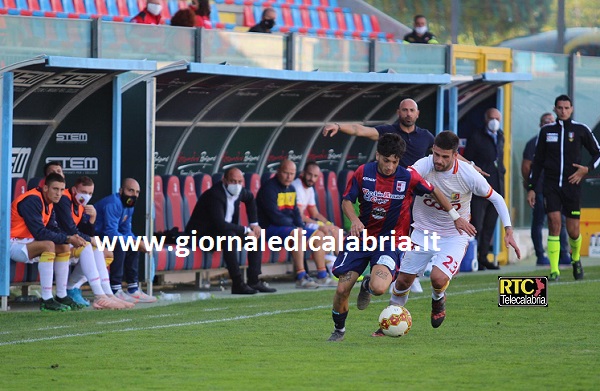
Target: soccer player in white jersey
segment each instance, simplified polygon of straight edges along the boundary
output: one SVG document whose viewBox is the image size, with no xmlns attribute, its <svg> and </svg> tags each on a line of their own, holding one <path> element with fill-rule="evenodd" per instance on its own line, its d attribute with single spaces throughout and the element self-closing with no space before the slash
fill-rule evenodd
<svg viewBox="0 0 600 391">
<path fill-rule="evenodd" d="M 407 252 L 400 266 L 400 273 L 393 287 L 390 304 L 404 306 L 408 299 L 411 285 L 417 274 L 424 270 L 430 260 L 433 266 L 430 276 L 432 288 L 432 303 L 431 324 L 435 329 L 441 325 L 445 317 L 446 290 L 452 277 L 459 271 L 460 264 L 468 246 L 469 236 L 458 232 L 453 223 L 451 216 L 429 195 L 416 198 L 413 208 L 413 231 L 411 235 L 414 250 Z M 486 198 L 493 203 L 498 212 L 506 232 L 504 239 L 505 245 L 513 247 L 520 260 L 520 250 L 514 239 L 509 212 L 504 200 L 473 167 L 457 158 L 459 139 L 457 135 L 449 131 L 444 131 L 436 136 L 432 150 L 433 154 L 418 160 L 412 167 L 425 179 L 439 189 L 448 198 L 458 214 L 465 219 L 470 220 L 470 202 L 473 194 Z M 434 231 L 440 237 L 435 248 L 432 240 Z M 373 336 L 383 335 L 380 329 Z"/>
</svg>

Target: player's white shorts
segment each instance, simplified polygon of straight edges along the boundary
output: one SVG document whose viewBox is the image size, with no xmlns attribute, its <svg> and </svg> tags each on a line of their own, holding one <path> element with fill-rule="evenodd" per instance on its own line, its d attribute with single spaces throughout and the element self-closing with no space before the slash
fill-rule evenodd
<svg viewBox="0 0 600 391">
<path fill-rule="evenodd" d="M 10 247 L 9 251 L 10 255 L 10 259 L 16 262 L 27 263 L 33 263 L 39 261 L 39 256 L 32 259 L 29 259 L 27 244 L 32 242 L 35 240 L 32 238 L 19 239 L 17 238 L 10 238 Z"/>
<path fill-rule="evenodd" d="M 465 234 L 441 238 L 437 239 L 437 247 L 439 251 L 433 249 L 433 242 L 431 238 L 431 234 L 426 237 L 422 231 L 414 230 L 410 237 L 413 244 L 419 246 L 419 251 L 414 250 L 406 252 L 400 266 L 400 272 L 416 275 L 424 271 L 427 265 L 430 261 L 451 279 L 457 273 L 468 246 L 469 236 Z M 429 249 L 425 252 L 424 248 L 425 240 L 427 240 Z"/>
</svg>

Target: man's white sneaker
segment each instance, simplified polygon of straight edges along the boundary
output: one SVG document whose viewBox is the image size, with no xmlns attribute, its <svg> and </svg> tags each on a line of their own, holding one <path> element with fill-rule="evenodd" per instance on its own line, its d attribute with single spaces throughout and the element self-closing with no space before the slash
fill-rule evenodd
<svg viewBox="0 0 600 391">
<path fill-rule="evenodd" d="M 128 295 L 137 300 L 137 302 L 142 303 L 153 303 L 157 301 L 157 298 L 146 294 L 142 291 L 139 288 L 136 292 L 128 294 Z"/>
<path fill-rule="evenodd" d="M 312 278 L 307 275 L 304 278 L 296 280 L 296 288 L 301 289 L 315 289 L 319 287 L 319 286 Z"/>
<path fill-rule="evenodd" d="M 318 279 L 316 280 L 317 284 L 321 287 L 337 287 L 338 283 L 331 278 L 330 277 L 326 277 L 324 278 Z"/>
<path fill-rule="evenodd" d="M 140 301 L 124 292 L 122 289 L 120 289 L 113 295 L 120 300 L 135 304 L 136 303 Z"/>
</svg>

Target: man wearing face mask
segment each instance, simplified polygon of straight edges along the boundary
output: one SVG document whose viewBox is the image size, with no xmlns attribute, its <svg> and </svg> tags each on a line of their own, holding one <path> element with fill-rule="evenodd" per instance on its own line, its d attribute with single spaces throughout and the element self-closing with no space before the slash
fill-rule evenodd
<svg viewBox="0 0 600 391">
<path fill-rule="evenodd" d="M 161 0 L 147 0 L 147 7 L 134 17 L 133 17 L 131 21 L 132 23 L 147 24 L 154 24 L 156 25 L 161 24 L 162 14 L 162 5 Z"/>
<path fill-rule="evenodd" d="M 414 27 L 412 31 L 404 36 L 405 43 L 432 44 L 439 44 L 436 38 L 432 33 L 428 31 L 427 22 L 425 16 L 421 15 L 416 15 L 414 18 Z"/>
<path fill-rule="evenodd" d="M 485 113 L 485 125 L 484 129 L 473 131 L 468 139 L 464 153 L 464 157 L 490 175 L 486 179 L 493 189 L 500 195 L 504 197 L 504 181 L 505 169 L 503 161 L 504 151 L 504 135 L 500 125 L 502 119 L 500 111 L 495 108 L 490 108 Z M 491 269 L 495 270 L 500 269 L 497 265 L 488 261 L 487 257 L 497 222 L 498 214 L 493 204 L 483 197 L 473 196 L 471 207 L 471 221 L 477 231 L 478 253 L 479 270 Z"/>
<path fill-rule="evenodd" d="M 140 185 L 134 178 L 125 178 L 118 192 L 103 198 L 95 205 L 97 214 L 96 221 L 96 233 L 98 237 L 106 236 L 110 239 L 122 237 L 124 242 L 129 238 L 136 239 L 132 231 L 132 218 L 135 204 L 140 193 Z M 114 259 L 110 266 L 110 282 L 112 290 L 117 298 L 132 303 L 151 303 L 156 301 L 155 297 L 146 294 L 139 288 L 138 279 L 138 252 L 130 250 L 124 251 L 117 241 L 114 251 Z M 144 242 L 140 241 L 139 252 L 149 252 L 145 247 Z M 127 294 L 122 289 L 122 282 L 124 276 L 127 283 Z"/>
<path fill-rule="evenodd" d="M 197 237 L 208 236 L 215 237 L 219 236 L 238 237 L 252 236 L 258 239 L 261 233 L 261 228 L 258 224 L 256 203 L 252 192 L 243 187 L 244 177 L 242 172 L 237 168 L 231 168 L 224 172 L 223 180 L 218 182 L 200 196 L 186 227 L 186 233 Z M 244 283 L 239 264 L 240 253 L 234 248 L 230 252 L 225 244 L 223 248 L 223 255 L 232 283 L 232 294 L 254 294 L 258 292 L 272 293 L 277 291 L 258 279 L 261 272 L 261 251 L 247 251 L 248 260 L 247 277 L 248 284 Z M 239 225 L 240 202 L 245 203 L 249 226 Z"/>
<path fill-rule="evenodd" d="M 253 26 L 249 29 L 249 32 L 266 33 L 273 33 L 271 31 L 275 24 L 276 14 L 274 8 L 266 8 L 263 12 L 261 21 L 257 24 Z"/>
</svg>

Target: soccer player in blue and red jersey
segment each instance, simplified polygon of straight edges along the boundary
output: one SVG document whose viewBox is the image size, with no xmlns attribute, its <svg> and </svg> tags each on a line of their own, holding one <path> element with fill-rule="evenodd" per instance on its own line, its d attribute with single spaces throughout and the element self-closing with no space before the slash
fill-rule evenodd
<svg viewBox="0 0 600 391">
<path fill-rule="evenodd" d="M 345 191 L 341 207 L 352 223 L 349 237 L 344 241 L 344 251 L 339 254 L 332 268 L 333 273 L 339 280 L 333 302 L 332 316 L 335 329 L 328 341 L 343 341 L 345 333 L 345 323 L 349 310 L 348 298 L 354 285 L 367 266 L 371 265 L 371 275 L 366 277 L 362 282 L 357 304 L 359 310 L 365 309 L 369 304 L 371 295 L 379 296 L 386 292 L 398 272 L 402 253 L 399 248 L 400 241 L 408 236 L 411 219 L 411 206 L 415 196 L 430 194 L 452 218 L 458 231 L 463 233 L 470 225 L 465 219 L 461 218 L 442 193 L 421 177 L 416 171 L 398 166 L 407 146 L 399 135 L 386 132 L 378 141 L 376 156 L 376 161 L 362 165 L 355 172 Z M 362 241 L 357 245 L 356 237 L 364 236 L 363 230 L 377 244 L 375 250 L 368 249 L 369 243 Z M 360 206 L 360 216 L 356 215 L 353 205 L 358 198 Z"/>
</svg>

